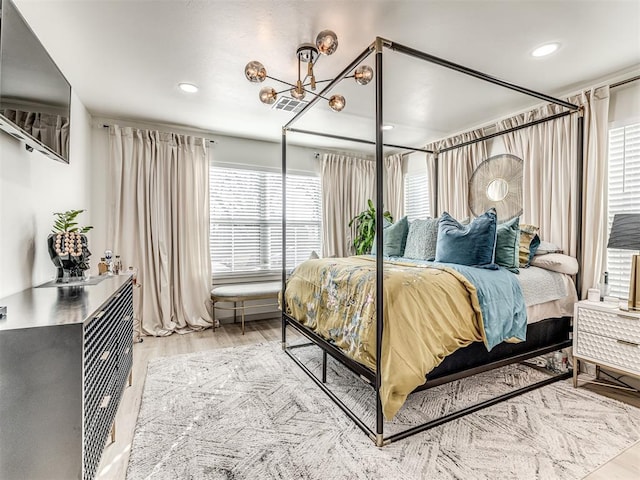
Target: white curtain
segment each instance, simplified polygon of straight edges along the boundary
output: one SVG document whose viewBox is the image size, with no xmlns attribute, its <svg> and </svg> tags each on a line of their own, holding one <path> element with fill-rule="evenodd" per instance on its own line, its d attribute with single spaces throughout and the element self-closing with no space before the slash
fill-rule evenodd
<svg viewBox="0 0 640 480">
<path fill-rule="evenodd" d="M 140 318 L 143 334 L 161 336 L 198 330 L 211 326 L 210 301 L 211 269 L 209 250 L 209 200 L 207 143 L 205 139 L 169 133 L 113 126 L 109 130 L 110 156 L 108 178 L 112 181 L 109 193 L 109 232 L 114 251 L 121 255 L 125 264 L 138 268 L 138 279 L 142 286 L 136 306 L 136 316 Z"/>
<path fill-rule="evenodd" d="M 487 159 L 487 151 L 486 142 L 482 141 L 437 154 L 437 179 L 435 173 L 435 165 L 436 161 L 433 155 L 427 155 L 427 166 L 429 173 L 430 191 L 435 192 L 437 187 L 437 199 L 438 211 L 433 210 L 432 216 L 436 217 L 445 211 L 457 219 L 462 220 L 470 218 L 472 214 L 468 204 L 468 187 L 469 181 L 476 167 L 483 161 Z M 483 137 L 483 131 L 479 129 L 458 135 L 427 145 L 426 149 L 437 151 Z M 431 196 L 432 203 L 436 200 L 434 192 Z"/>
<path fill-rule="evenodd" d="M 404 186 L 402 166 L 402 160 L 403 158 L 401 154 L 395 154 L 384 158 L 385 176 L 385 181 L 383 185 L 383 196 L 385 209 L 390 212 L 395 221 L 401 219 L 404 215 Z"/>
<path fill-rule="evenodd" d="M 582 285 L 581 297 L 585 298 L 587 289 L 597 284 L 604 264 L 607 229 L 607 134 L 609 93 L 608 86 L 597 90 L 592 89 L 567 99 L 570 103 L 582 105 L 584 112 L 583 199 L 577 199 L 577 174 L 578 169 L 577 148 L 578 114 L 570 115 L 503 135 L 507 151 L 523 158 L 524 165 L 523 180 L 523 222 L 539 226 L 541 239 L 561 246 L 568 255 L 576 256 L 578 234 L 582 239 L 582 258 L 578 259 L 581 265 Z M 498 128 L 503 130 L 563 111 L 561 106 L 549 105 L 499 122 Z M 583 205 L 582 232 L 577 231 L 578 201 Z"/>
<path fill-rule="evenodd" d="M 375 161 L 335 154 L 322 154 L 321 180 L 322 184 L 323 220 L 322 257 L 344 257 L 352 254 L 352 239 L 356 229 L 349 229 L 348 225 L 351 219 L 367 208 L 367 200 L 371 199 L 375 203 L 375 186 L 376 172 Z M 384 159 L 385 170 L 384 175 L 385 182 L 383 187 L 385 209 L 390 211 L 394 219 L 400 219 L 404 212 L 403 194 L 402 155 L 392 155 Z"/>
</svg>

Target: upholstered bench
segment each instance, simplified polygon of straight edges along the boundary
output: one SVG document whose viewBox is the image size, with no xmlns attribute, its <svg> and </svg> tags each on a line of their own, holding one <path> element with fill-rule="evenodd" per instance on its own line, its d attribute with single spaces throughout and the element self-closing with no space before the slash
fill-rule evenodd
<svg viewBox="0 0 640 480">
<path fill-rule="evenodd" d="M 235 321 L 235 312 L 241 310 L 242 330 L 243 336 L 245 332 L 245 309 L 272 306 L 276 304 L 275 301 L 267 304 L 253 305 L 245 305 L 245 301 L 268 299 L 272 299 L 276 300 L 281 289 L 281 281 L 273 282 L 244 283 L 224 285 L 214 287 L 211 292 L 211 297 L 213 308 L 214 324 L 215 326 L 215 309 L 234 311 L 234 323 Z M 234 302 L 234 307 L 216 307 L 216 302 Z"/>
</svg>

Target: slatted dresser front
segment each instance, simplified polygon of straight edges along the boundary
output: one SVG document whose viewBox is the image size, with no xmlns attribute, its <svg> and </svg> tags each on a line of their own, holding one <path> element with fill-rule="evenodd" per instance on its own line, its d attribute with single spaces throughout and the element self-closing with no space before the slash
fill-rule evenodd
<svg viewBox="0 0 640 480">
<path fill-rule="evenodd" d="M 0 300 L 0 305 L 7 305 L 7 317 L 0 320 L 0 420 L 2 424 L 0 435 L 0 478 L 57 479 L 93 479 L 124 389 L 130 376 L 132 361 L 132 330 L 133 306 L 131 277 L 123 275 L 107 277 L 92 285 L 39 288 L 35 287 Z"/>
</svg>

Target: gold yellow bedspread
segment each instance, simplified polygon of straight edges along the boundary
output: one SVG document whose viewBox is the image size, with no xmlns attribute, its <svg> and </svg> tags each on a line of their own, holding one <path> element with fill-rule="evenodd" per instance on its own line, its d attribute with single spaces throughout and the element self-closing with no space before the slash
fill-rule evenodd
<svg viewBox="0 0 640 480">
<path fill-rule="evenodd" d="M 482 316 L 475 287 L 461 274 L 449 268 L 386 262 L 384 270 L 384 324 L 381 365 L 382 375 L 381 398 L 385 417 L 391 420 L 414 389 L 425 382 L 425 377 L 450 353 L 475 341 L 484 341 Z M 375 258 L 356 257 L 309 260 L 297 267 L 288 280 L 285 293 L 287 313 L 339 347 L 351 358 L 375 370 L 376 340 L 376 271 Z"/>
</svg>

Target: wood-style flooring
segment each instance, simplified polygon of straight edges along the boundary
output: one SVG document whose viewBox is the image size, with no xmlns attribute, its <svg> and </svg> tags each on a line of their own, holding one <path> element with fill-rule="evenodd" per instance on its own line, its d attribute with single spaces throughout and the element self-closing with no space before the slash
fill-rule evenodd
<svg viewBox="0 0 640 480">
<path fill-rule="evenodd" d="M 241 335 L 240 324 L 224 324 L 214 332 L 210 330 L 182 335 L 175 334 L 168 337 L 144 337 L 144 342 L 134 344 L 133 361 L 133 385 L 125 389 L 116 418 L 115 442 L 106 446 L 98 472 L 97 479 L 125 480 L 127 467 L 137 416 L 139 411 L 147 365 L 150 360 L 158 357 L 169 356 L 206 350 L 259 343 L 280 341 L 280 320 L 274 319 L 247 322 L 245 336 Z M 587 480 L 628 480 L 640 478 L 640 441 L 586 477 Z M 640 395 L 592 385 L 579 388 L 589 388 L 601 393 L 640 407 Z"/>
</svg>

